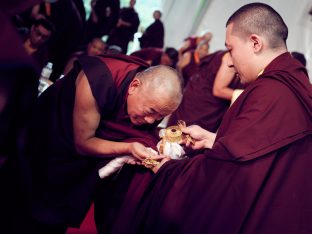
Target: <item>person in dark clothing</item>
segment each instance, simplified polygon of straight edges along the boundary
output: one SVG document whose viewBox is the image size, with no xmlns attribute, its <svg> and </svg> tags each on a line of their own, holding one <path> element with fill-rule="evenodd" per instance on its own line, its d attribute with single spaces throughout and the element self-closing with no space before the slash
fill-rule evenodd
<svg viewBox="0 0 312 234">
<path fill-rule="evenodd" d="M 154 129 L 162 118 L 176 109 L 182 97 L 179 77 L 174 69 L 167 66 L 158 66 L 147 69 L 148 65 L 141 60 L 130 56 L 120 55 L 108 55 L 96 57 L 81 57 L 71 72 L 46 90 L 40 97 L 31 122 L 27 139 L 26 150 L 33 176 L 33 191 L 32 195 L 33 207 L 33 233 L 45 233 L 49 230 L 54 230 L 55 233 L 64 233 L 68 226 L 78 227 L 82 221 L 91 204 L 96 185 L 99 180 L 98 169 L 118 155 L 132 155 L 133 159 L 127 161 L 127 163 L 136 164 L 147 158 L 159 159 L 163 157 L 154 155 L 147 150 L 146 146 L 155 148 L 158 139 L 154 135 Z"/>
<path fill-rule="evenodd" d="M 91 1 L 91 13 L 89 18 L 86 24 L 86 29 L 84 41 L 85 44 L 89 43 L 93 38 L 100 38 L 105 35 L 109 35 L 110 31 L 115 27 L 118 21 L 119 14 L 120 8 L 120 1 L 118 0 L 95 0 Z"/>
<path fill-rule="evenodd" d="M 29 207 L 27 189 L 24 182 L 25 178 L 24 174 L 23 153 L 22 151 L 24 144 L 25 127 L 30 118 L 29 114 L 37 98 L 37 92 L 39 72 L 34 62 L 25 50 L 19 35 L 15 27 L 10 21 L 10 17 L 23 11 L 38 3 L 40 0 L 20 0 L 12 1 L 4 0 L 0 2 L 0 27 L 2 30 L 0 37 L 0 131 L 0 185 L 1 189 L 0 196 L 0 233 L 14 234 L 17 233 L 29 233 Z"/>
<path fill-rule="evenodd" d="M 119 46 L 122 50 L 122 51 L 125 55 L 127 52 L 128 47 L 128 43 L 132 40 L 135 33 L 137 32 L 140 22 L 138 14 L 135 10 L 134 7 L 136 1 L 134 0 L 130 0 L 130 6 L 126 8 L 122 8 L 120 11 L 119 18 L 116 27 L 112 29 L 112 30 L 109 35 L 107 42 L 108 45 L 114 45 Z"/>
<path fill-rule="evenodd" d="M 34 21 L 34 22 L 30 29 L 29 33 L 23 36 L 24 40 L 24 47 L 28 54 L 32 56 L 37 63 L 40 70 L 46 65 L 49 59 L 49 51 L 47 47 L 47 42 L 55 30 L 54 25 L 46 18 L 42 16 Z"/>
<path fill-rule="evenodd" d="M 291 55 L 294 56 L 292 57 L 299 61 L 302 65 L 306 67 L 306 59 L 304 55 L 305 54 L 303 54 L 299 52 L 293 51 L 292 53 L 291 51 Z"/>
<path fill-rule="evenodd" d="M 312 188 L 311 179 L 312 153 L 312 88 L 305 68 L 291 57 L 286 45 L 288 29 L 280 15 L 271 7 L 262 3 L 251 3 L 241 7 L 228 19 L 226 26 L 226 46 L 231 56 L 229 66 L 233 66 L 240 76 L 241 82 L 250 83 L 225 115 L 217 134 L 212 133 L 194 125 L 181 130 L 195 139 L 192 149 L 205 149 L 202 153 L 191 159 L 177 161 L 172 160 L 163 164 L 143 194 L 137 207 L 126 213 L 121 212 L 111 233 L 167 234 L 172 233 L 184 234 L 193 233 L 248 233 L 269 234 L 282 233 L 286 234 L 307 233 L 311 230 L 312 213 L 310 213 Z M 126 211 L 128 202 L 133 207 L 130 200 L 126 199 L 122 206 Z"/>
<path fill-rule="evenodd" d="M 84 29 L 85 22 L 85 18 L 82 16 L 80 4 L 78 6 L 77 3 L 82 0 L 59 0 L 55 1 L 47 1 L 37 6 L 33 10 L 33 15 L 41 14 L 48 17 L 55 26 L 55 31 L 50 39 L 48 44 L 50 56 L 49 61 L 53 63 L 53 71 L 50 80 L 54 81 L 60 77 L 71 54 L 76 51 L 78 46 L 81 42 Z"/>
<path fill-rule="evenodd" d="M 155 20 L 150 26 L 148 26 L 143 34 L 139 39 L 140 43 L 140 47 L 143 48 L 153 47 L 158 48 L 163 48 L 164 46 L 164 26 L 161 20 L 160 21 L 161 16 L 161 12 L 159 10 L 155 10 L 157 11 L 154 11 L 153 16 Z"/>
</svg>

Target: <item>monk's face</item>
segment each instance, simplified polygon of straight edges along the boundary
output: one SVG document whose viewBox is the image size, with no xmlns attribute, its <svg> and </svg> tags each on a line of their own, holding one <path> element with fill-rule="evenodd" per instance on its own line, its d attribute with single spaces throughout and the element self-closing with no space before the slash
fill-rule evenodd
<svg viewBox="0 0 312 234">
<path fill-rule="evenodd" d="M 39 47 L 43 44 L 50 38 L 51 34 L 52 33 L 41 25 L 34 25 L 31 27 L 30 36 L 30 41 L 33 47 Z"/>
<path fill-rule="evenodd" d="M 166 104 L 161 100 L 161 95 L 158 95 L 151 91 L 150 92 L 143 87 L 139 80 L 135 78 L 131 83 L 129 87 L 127 101 L 127 110 L 129 117 L 131 121 L 134 125 L 151 124 L 158 120 L 160 120 L 170 113 L 165 113 L 162 111 Z"/>
<path fill-rule="evenodd" d="M 102 54 L 105 52 L 106 44 L 103 42 L 99 40 L 94 40 L 88 44 L 87 53 L 90 56 L 94 56 Z"/>
<path fill-rule="evenodd" d="M 257 78 L 257 71 L 255 68 L 254 57 L 255 55 L 252 48 L 252 41 L 242 38 L 237 32 L 233 33 L 233 22 L 227 26 L 226 33 L 226 40 L 225 44 L 230 54 L 229 67 L 234 67 L 240 78 L 242 83 L 249 83 L 253 81 Z"/>
</svg>

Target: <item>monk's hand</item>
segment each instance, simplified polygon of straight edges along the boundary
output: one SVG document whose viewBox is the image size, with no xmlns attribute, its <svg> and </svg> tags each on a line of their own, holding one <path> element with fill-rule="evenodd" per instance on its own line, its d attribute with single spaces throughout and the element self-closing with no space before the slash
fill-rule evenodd
<svg viewBox="0 0 312 234">
<path fill-rule="evenodd" d="M 160 163 L 151 168 L 154 173 L 156 174 L 161 167 L 168 161 L 172 159 L 169 157 L 165 157 L 159 162 Z"/>
<path fill-rule="evenodd" d="M 130 143 L 130 145 L 129 150 L 132 155 L 137 159 L 141 161 L 145 160 L 146 159 L 152 159 L 157 161 L 162 159 L 166 156 L 162 155 L 159 155 L 153 152 L 146 147 L 142 144 L 137 142 L 132 142 L 134 143 Z"/>
<path fill-rule="evenodd" d="M 181 129 L 183 133 L 188 134 L 189 134 L 194 141 L 193 140 L 192 145 L 190 142 L 186 142 L 186 146 L 188 147 L 192 147 L 192 149 L 199 149 L 208 148 L 212 148 L 213 145 L 215 140 L 216 134 L 208 131 L 204 129 L 197 125 L 190 125 L 192 126 L 186 127 Z"/>
</svg>

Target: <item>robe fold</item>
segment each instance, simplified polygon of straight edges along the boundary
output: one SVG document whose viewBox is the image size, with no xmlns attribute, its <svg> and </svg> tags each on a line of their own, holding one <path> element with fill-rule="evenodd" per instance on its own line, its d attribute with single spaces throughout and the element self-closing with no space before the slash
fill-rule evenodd
<svg viewBox="0 0 312 234">
<path fill-rule="evenodd" d="M 311 167 L 312 163 L 312 87 L 309 82 L 306 70 L 293 59 L 289 53 L 284 53 L 273 60 L 265 69 L 262 75 L 249 85 L 225 115 L 218 132 L 217 137 L 212 149 L 207 149 L 205 153 L 188 160 L 167 162 L 159 171 L 145 190 L 140 200 L 130 212 L 126 207 L 129 202 L 134 207 L 129 197 L 125 202 L 111 233 L 146 233 L 150 234 L 159 233 L 199 233 L 229 234 L 234 233 L 272 234 L 281 233 L 285 234 L 310 233 L 312 229 L 312 185 L 311 181 L 312 175 Z"/>
</svg>

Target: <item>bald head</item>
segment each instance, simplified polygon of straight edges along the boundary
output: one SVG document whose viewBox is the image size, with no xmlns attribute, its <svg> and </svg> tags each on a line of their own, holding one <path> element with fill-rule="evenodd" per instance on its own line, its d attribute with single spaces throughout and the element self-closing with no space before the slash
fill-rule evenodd
<svg viewBox="0 0 312 234">
<path fill-rule="evenodd" d="M 271 49 L 276 49 L 286 47 L 286 42 L 288 35 L 288 29 L 286 25 L 281 17 L 273 8 L 268 5 L 261 3 L 252 3 L 243 6 L 236 11 L 227 21 L 226 26 L 233 23 L 233 32 L 243 36 L 247 37 L 252 34 L 257 34 L 266 38 Z"/>
<path fill-rule="evenodd" d="M 163 65 L 154 66 L 149 68 L 142 72 L 138 73 L 136 77 L 142 82 L 142 87 L 144 91 L 148 93 L 150 97 L 156 97 L 163 100 L 163 102 L 166 102 L 166 106 L 164 108 L 171 112 L 177 108 L 180 103 L 182 99 L 182 88 L 181 79 L 178 74 L 176 70 L 168 66 Z"/>
</svg>

